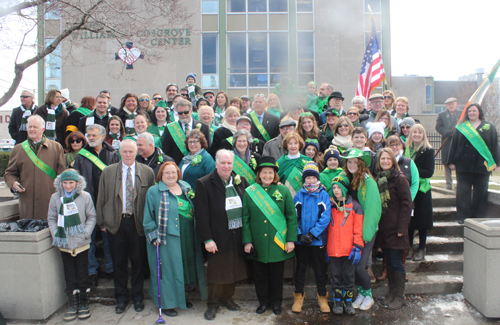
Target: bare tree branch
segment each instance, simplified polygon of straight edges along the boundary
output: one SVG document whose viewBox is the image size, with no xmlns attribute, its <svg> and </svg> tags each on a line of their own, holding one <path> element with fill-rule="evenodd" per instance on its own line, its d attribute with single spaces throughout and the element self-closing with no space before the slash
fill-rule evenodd
<svg viewBox="0 0 500 325">
<path fill-rule="evenodd" d="M 6 8 L 4 8 L 0 9 L 0 17 L 6 16 L 13 13 L 18 12 L 19 12 L 24 9 L 35 7 L 39 5 L 39 4 L 43 4 L 48 2 L 51 0 L 38 0 L 36 1 L 31 1 L 23 2 L 13 6 Z"/>
</svg>

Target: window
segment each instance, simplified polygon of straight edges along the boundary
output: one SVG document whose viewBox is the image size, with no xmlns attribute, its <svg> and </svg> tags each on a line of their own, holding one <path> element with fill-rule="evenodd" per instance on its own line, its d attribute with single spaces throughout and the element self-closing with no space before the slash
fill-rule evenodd
<svg viewBox="0 0 500 325">
<path fill-rule="evenodd" d="M 297 0 L 297 12 L 311 12 L 313 11 L 312 0 Z"/>
<path fill-rule="evenodd" d="M 432 86 L 430 85 L 426 85 L 426 105 L 431 105 L 432 103 Z"/>
<path fill-rule="evenodd" d="M 381 1 L 379 0 L 365 0 L 365 13 L 370 13 L 369 7 L 367 6 L 370 6 L 373 13 L 380 13 L 381 11 Z"/>
<path fill-rule="evenodd" d="M 299 77 L 298 84 L 302 86 L 307 84 L 310 81 L 314 81 L 314 32 L 298 32 L 298 69 Z"/>
<path fill-rule="evenodd" d="M 246 1 L 244 0 L 227 0 L 227 12 L 230 13 L 237 13 L 246 12 Z"/>
<path fill-rule="evenodd" d="M 217 61 L 217 39 L 218 35 L 216 34 L 204 33 L 202 37 L 203 65 L 203 74 L 217 73 L 216 65 Z"/>
<path fill-rule="evenodd" d="M 209 13 L 218 13 L 219 6 L 218 4 L 218 0 L 202 0 L 202 13 L 206 14 Z"/>
<path fill-rule="evenodd" d="M 45 60 L 45 91 L 47 92 L 52 89 L 61 89 L 61 45 L 58 45 L 54 51 L 46 56 L 44 60 Z M 45 38 L 45 42 L 46 46 L 50 44 L 54 39 L 52 38 Z"/>
<path fill-rule="evenodd" d="M 270 85 L 273 86 L 277 84 L 283 74 L 288 74 L 289 68 L 288 33 L 269 33 L 269 43 L 270 47 L 269 54 L 270 68 L 269 70 L 271 74 L 269 79 L 270 81 Z"/>
<path fill-rule="evenodd" d="M 288 6 L 287 4 L 288 0 L 269 0 L 269 12 L 287 12 L 288 10 Z"/>
</svg>

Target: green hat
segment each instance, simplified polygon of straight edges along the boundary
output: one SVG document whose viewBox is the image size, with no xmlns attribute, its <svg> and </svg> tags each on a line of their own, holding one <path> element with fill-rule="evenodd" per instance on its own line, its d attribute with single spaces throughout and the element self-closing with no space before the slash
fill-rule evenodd
<svg viewBox="0 0 500 325">
<path fill-rule="evenodd" d="M 342 172 L 336 177 L 332 180 L 332 186 L 336 184 L 337 185 L 340 187 L 343 197 L 346 197 L 348 188 L 350 183 L 350 182 L 347 176 L 344 172 Z"/>
<path fill-rule="evenodd" d="M 260 163 L 256 168 L 256 172 L 265 167 L 270 167 L 274 168 L 277 173 L 278 169 L 278 166 L 275 158 L 270 156 L 265 156 L 260 159 Z"/>
<path fill-rule="evenodd" d="M 79 175 L 77 171 L 73 169 L 68 169 L 64 171 L 60 176 L 61 181 L 72 181 L 79 182 Z"/>
<path fill-rule="evenodd" d="M 345 157 L 346 160 L 356 158 L 362 159 L 365 163 L 368 168 L 371 164 L 371 161 L 370 152 L 359 150 L 361 149 L 354 148 L 350 150 L 347 157 Z"/>
<path fill-rule="evenodd" d="M 162 100 L 157 102 L 155 107 L 162 107 L 166 109 L 167 109 L 167 105 L 165 101 Z"/>
</svg>

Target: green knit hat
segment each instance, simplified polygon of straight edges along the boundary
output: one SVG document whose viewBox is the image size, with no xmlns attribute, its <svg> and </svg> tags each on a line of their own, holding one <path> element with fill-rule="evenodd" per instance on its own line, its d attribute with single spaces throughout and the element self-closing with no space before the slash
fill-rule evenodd
<svg viewBox="0 0 500 325">
<path fill-rule="evenodd" d="M 72 181 L 79 182 L 79 175 L 77 171 L 73 169 L 68 169 L 64 171 L 60 176 L 61 181 Z"/>
<path fill-rule="evenodd" d="M 166 109 L 167 109 L 167 105 L 165 101 L 162 100 L 157 102 L 155 107 L 162 107 Z"/>
<path fill-rule="evenodd" d="M 346 197 L 348 188 L 350 184 L 350 182 L 347 176 L 343 171 L 341 174 L 340 174 L 332 180 L 332 186 L 336 184 L 337 185 L 340 187 L 343 197 Z"/>
</svg>

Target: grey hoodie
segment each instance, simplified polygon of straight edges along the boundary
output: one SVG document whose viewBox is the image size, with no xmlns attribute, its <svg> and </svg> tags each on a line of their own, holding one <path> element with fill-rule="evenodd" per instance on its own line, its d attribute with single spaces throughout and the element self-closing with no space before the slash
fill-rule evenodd
<svg viewBox="0 0 500 325">
<path fill-rule="evenodd" d="M 64 249 L 73 249 L 81 247 L 90 243 L 91 241 L 90 237 L 95 226 L 96 222 L 96 213 L 90 193 L 84 191 L 86 184 L 85 178 L 80 175 L 78 184 L 75 191 L 80 194 L 79 195 L 74 202 L 76 203 L 82 225 L 84 225 L 86 234 L 78 234 L 74 236 L 67 234 L 68 246 Z M 57 231 L 57 223 L 61 201 L 60 197 L 65 197 L 61 179 L 60 180 L 60 175 L 55 179 L 54 184 L 56 191 L 51 197 L 49 205 L 48 218 L 48 224 L 53 239 Z"/>
</svg>

